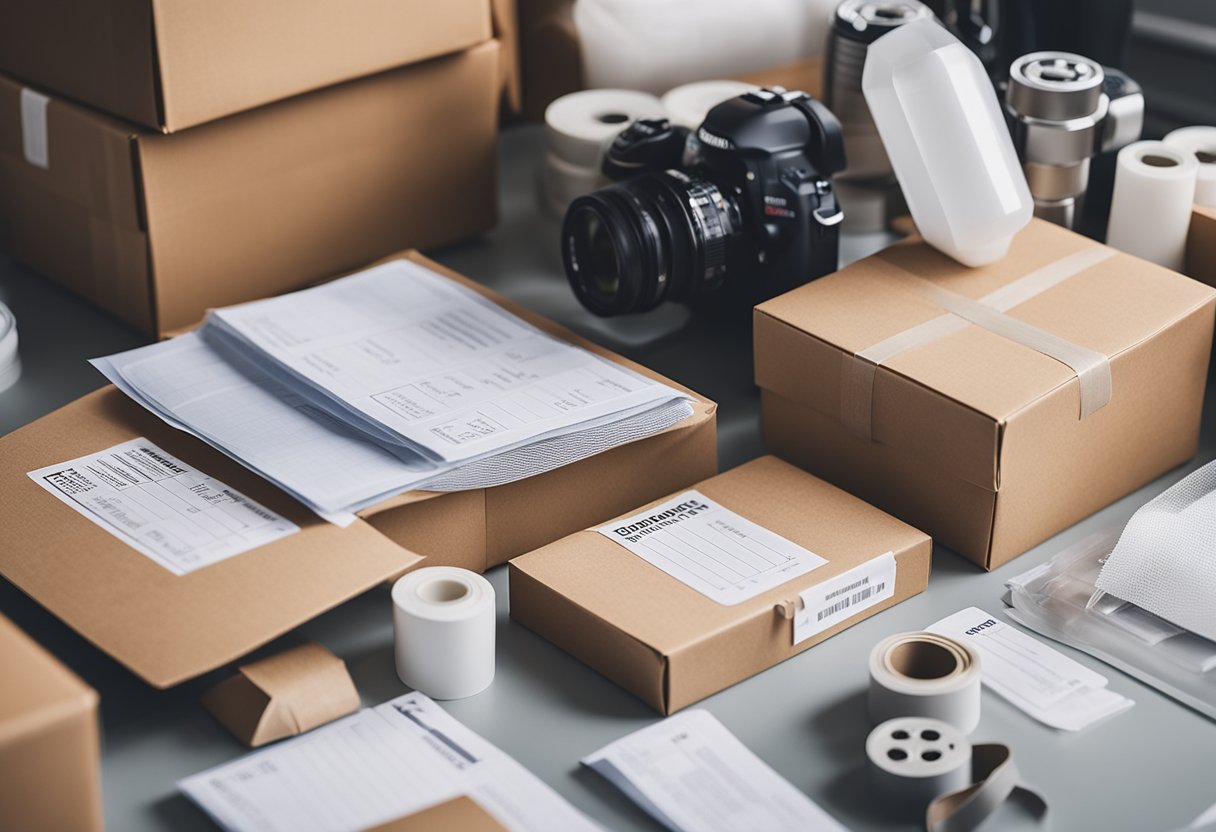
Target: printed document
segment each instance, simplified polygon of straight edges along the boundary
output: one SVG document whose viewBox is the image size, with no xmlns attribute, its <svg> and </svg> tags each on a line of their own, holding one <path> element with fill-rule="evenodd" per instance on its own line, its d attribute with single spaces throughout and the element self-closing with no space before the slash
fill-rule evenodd
<svg viewBox="0 0 1216 832">
<path fill-rule="evenodd" d="M 298 526 L 216 479 L 206 475 L 141 437 L 90 455 L 27 473 L 36 483 L 87 518 L 160 565 L 180 576 L 300 531 Z"/>
<path fill-rule="evenodd" d="M 665 572 L 720 604 L 733 605 L 754 597 L 827 563 L 826 559 L 720 505 L 696 490 L 690 490 L 644 512 L 600 527 L 599 532 Z"/>
<path fill-rule="evenodd" d="M 179 781 L 179 789 L 229 832 L 357 832 L 461 795 L 468 795 L 512 832 L 597 832 L 599 828 L 519 763 L 453 718 L 425 695 L 412 692 L 372 709 L 366 709 L 309 733 Z"/>
<path fill-rule="evenodd" d="M 687 710 L 629 735 L 584 758 L 581 762 L 606 778 L 655 819 L 674 832 L 737 832 L 741 830 L 798 830 L 802 832 L 845 832 L 845 828 L 742 744 L 708 710 Z"/>
</svg>

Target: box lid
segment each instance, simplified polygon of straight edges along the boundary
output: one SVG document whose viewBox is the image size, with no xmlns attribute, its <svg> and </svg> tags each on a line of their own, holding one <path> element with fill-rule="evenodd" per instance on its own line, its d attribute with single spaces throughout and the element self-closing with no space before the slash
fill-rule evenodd
<svg viewBox="0 0 1216 832">
<path fill-rule="evenodd" d="M 0 476 L 0 573 L 88 639 L 155 687 L 168 687 L 231 661 L 334 606 L 416 565 L 422 558 L 390 541 L 361 520 L 344 529 L 321 520 L 280 490 L 190 435 L 169 427 L 110 385 L 0 439 L 0 457 L 6 461 Z M 301 531 L 179 577 L 69 507 L 30 480 L 26 473 L 93 453 L 141 436 L 298 525 Z"/>
<path fill-rule="evenodd" d="M 758 306 L 755 315 L 755 365 L 758 386 L 847 423 L 846 410 L 858 402 L 854 354 L 947 314 L 908 274 L 972 301 L 999 290 L 1021 296 L 1005 315 L 1113 360 L 1212 301 L 1211 289 L 1171 271 L 1114 250 L 1058 226 L 1036 219 L 1016 238 L 1007 257 L 991 265 L 969 269 L 914 238 Z M 945 335 L 891 354 L 874 371 L 868 415 L 870 440 L 896 448 L 977 486 L 999 490 L 1002 433 L 1010 417 L 1053 394 L 1071 396 L 1081 417 L 1080 386 L 1076 373 L 1062 362 L 980 326 L 958 319 Z M 1102 419 L 1101 408 L 1085 418 Z M 1038 293 L 1019 291 L 1033 285 Z"/>
<path fill-rule="evenodd" d="M 594 530 L 582 531 L 510 561 L 513 568 L 569 600 L 618 631 L 666 658 L 758 616 L 773 618 L 776 606 L 794 602 L 798 593 L 887 552 L 899 554 L 930 543 L 927 535 L 853 496 L 773 456 L 764 456 L 699 483 L 695 488 L 709 498 L 753 522 L 827 559 L 828 563 L 750 599 L 733 605 L 721 605 Z M 621 516 L 631 516 L 676 495 L 671 495 Z"/>
<path fill-rule="evenodd" d="M 46 726 L 64 717 L 96 707 L 98 699 L 96 692 L 44 650 L 11 621 L 0 614 L 0 677 L 5 681 L 0 686 L 0 746 L 18 737 Z"/>
</svg>

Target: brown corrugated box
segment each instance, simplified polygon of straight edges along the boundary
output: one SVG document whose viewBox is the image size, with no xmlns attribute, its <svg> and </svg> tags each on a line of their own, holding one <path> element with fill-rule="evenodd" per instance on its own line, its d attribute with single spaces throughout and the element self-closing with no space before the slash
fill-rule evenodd
<svg viewBox="0 0 1216 832">
<path fill-rule="evenodd" d="M 1216 208 L 1194 205 L 1186 247 L 1186 274 L 1216 288 Z"/>
<path fill-rule="evenodd" d="M 234 660 L 326 610 L 421 563 L 458 565 L 479 571 L 713 473 L 716 469 L 715 404 L 699 397 L 693 415 L 665 431 L 538 476 L 487 489 L 447 493 L 411 492 L 360 513 L 365 518 L 344 529 L 325 522 L 270 484 L 194 437 L 169 426 L 110 385 L 0 439 L 0 573 L 103 650 L 156 687 L 168 687 Z M 180 577 L 159 566 L 30 481 L 27 472 L 89 454 L 141 436 L 302 527 L 300 532 Z M 543 329 L 654 378 L 663 377 L 596 346 L 411 251 L 404 255 L 467 285 Z"/>
<path fill-rule="evenodd" d="M 474 800 L 467 796 L 460 796 L 397 819 L 369 828 L 364 832 L 507 832 L 505 828 Z"/>
<path fill-rule="evenodd" d="M 927 535 L 771 455 L 759 458 L 694 486 L 712 500 L 830 561 L 825 565 L 747 601 L 727 606 L 713 601 L 593 529 L 580 532 L 510 561 L 510 617 L 588 664 L 666 715 L 764 670 L 925 589 L 929 573 L 932 542 Z M 792 623 L 777 609 L 794 603 L 799 593 L 888 551 L 895 554 L 897 570 L 895 595 L 796 645 L 792 644 Z"/>
<path fill-rule="evenodd" d="M 98 694 L 45 651 L 7 619 L 0 615 L 0 827 L 7 832 L 94 832 L 103 829 L 99 760 Z"/>
<path fill-rule="evenodd" d="M 960 265 L 918 240 L 910 240 L 758 306 L 754 318 L 756 380 L 762 391 L 762 427 L 767 445 L 784 457 L 913 524 L 990 570 L 1195 455 L 1212 334 L 1215 291 L 1176 273 L 1113 250 L 1050 223 L 1036 220 L 1015 239 L 1008 257 L 975 270 Z M 893 265 L 967 298 L 977 298 L 1069 255 L 1096 247 L 1113 254 L 1011 309 L 1007 315 L 1108 357 L 1114 389 L 1110 403 L 1080 420 L 1079 383 L 1072 369 L 1045 355 L 974 325 L 889 358 L 874 374 L 870 439 L 843 426 L 844 387 L 857 352 L 944 313 L 914 289 Z"/>
<path fill-rule="evenodd" d="M 16 258 L 149 334 L 160 334 L 195 323 L 207 307 L 228 305 L 300 287 L 403 248 L 440 246 L 483 232 L 496 223 L 495 145 L 500 54 L 494 40 L 466 51 L 308 94 L 173 135 L 146 131 L 56 97 L 45 109 L 50 164 L 44 169 L 28 161 L 24 152 L 20 83 L 0 76 L 0 242 Z"/>
<path fill-rule="evenodd" d="M 0 5 L 0 70 L 28 83 L 157 130 L 176 131 L 324 87 L 472 47 L 492 37 L 490 5 L 484 0 L 360 0 L 356 4 L 311 0 L 8 0 Z"/>
</svg>

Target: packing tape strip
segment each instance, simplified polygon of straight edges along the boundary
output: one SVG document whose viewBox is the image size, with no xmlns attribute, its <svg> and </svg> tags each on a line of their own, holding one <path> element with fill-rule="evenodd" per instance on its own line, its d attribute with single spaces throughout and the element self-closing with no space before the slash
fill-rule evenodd
<svg viewBox="0 0 1216 832">
<path fill-rule="evenodd" d="M 976 300 L 946 290 L 888 261 L 883 261 L 895 284 L 930 301 L 948 313 L 903 331 L 845 357 L 840 421 L 854 434 L 872 440 L 872 412 L 874 380 L 879 366 L 904 351 L 937 341 L 974 324 L 1056 359 L 1069 366 L 1078 376 L 1081 392 L 1079 418 L 1084 418 L 1108 403 L 1113 393 L 1108 358 L 1101 353 L 1082 347 L 1003 313 L 1115 255 L 1112 249 L 1096 246 L 1083 249 L 1035 270 Z"/>
<path fill-rule="evenodd" d="M 20 112 L 24 158 L 31 165 L 45 169 L 49 168 L 49 148 L 47 118 L 48 97 L 27 88 L 22 88 L 20 98 Z"/>
<path fill-rule="evenodd" d="M 1193 153 L 1199 163 L 1194 202 L 1207 207 L 1216 207 L 1216 126 L 1189 126 L 1172 131 L 1162 139 L 1165 144 L 1185 153 Z"/>
<path fill-rule="evenodd" d="M 1016 791 L 1020 791 L 1033 812 L 1040 817 L 1047 811 L 1046 803 L 1037 792 L 1023 784 L 1009 748 L 1001 744 L 982 744 L 973 746 L 950 724 L 934 719 L 919 717 L 904 717 L 886 721 L 873 729 L 866 741 L 867 764 L 872 785 L 886 800 L 918 811 L 925 806 L 925 827 L 930 832 L 969 832 L 977 827 Z"/>
<path fill-rule="evenodd" d="M 928 632 L 911 632 L 893 635 L 879 642 L 871 652 L 869 660 L 870 683 L 868 701 L 871 720 L 875 725 L 899 717 L 919 717 L 936 719 L 949 724 L 964 734 L 969 734 L 978 726 L 980 715 L 981 683 L 980 657 L 971 647 L 948 637 Z"/>
<path fill-rule="evenodd" d="M 662 118 L 666 115 L 659 99 L 651 94 L 631 90 L 610 89 L 591 89 L 568 94 L 551 102 L 545 110 L 545 140 L 548 151 L 556 157 L 574 166 L 599 170 L 604 153 L 612 140 L 635 120 L 641 118 Z"/>
</svg>

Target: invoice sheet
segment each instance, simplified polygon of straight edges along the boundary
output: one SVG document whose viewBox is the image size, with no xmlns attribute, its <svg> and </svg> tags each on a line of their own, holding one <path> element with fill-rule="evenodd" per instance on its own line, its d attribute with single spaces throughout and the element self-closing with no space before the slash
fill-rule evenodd
<svg viewBox="0 0 1216 832">
<path fill-rule="evenodd" d="M 413 692 L 371 709 L 366 709 L 319 729 L 180 781 L 179 788 L 225 829 L 234 832 L 356 832 L 461 795 L 468 795 L 512 832 L 596 832 L 599 828 L 519 763 L 453 718 L 425 695 Z"/>
<path fill-rule="evenodd" d="M 631 734 L 584 758 L 581 762 L 609 780 L 654 818 L 675 832 L 736 832 L 740 830 L 799 830 L 803 832 L 846 832 L 844 827 L 754 754 L 705 709 L 687 710 Z"/>
<path fill-rule="evenodd" d="M 459 461 L 517 446 L 569 430 L 598 417 L 683 397 L 682 393 L 544 333 L 471 290 L 411 261 L 395 260 L 339 280 L 288 295 L 213 311 L 206 324 L 243 343 L 252 359 L 272 362 L 271 373 L 283 373 L 322 392 L 357 419 L 370 420 L 404 442 L 443 461 Z"/>
</svg>

